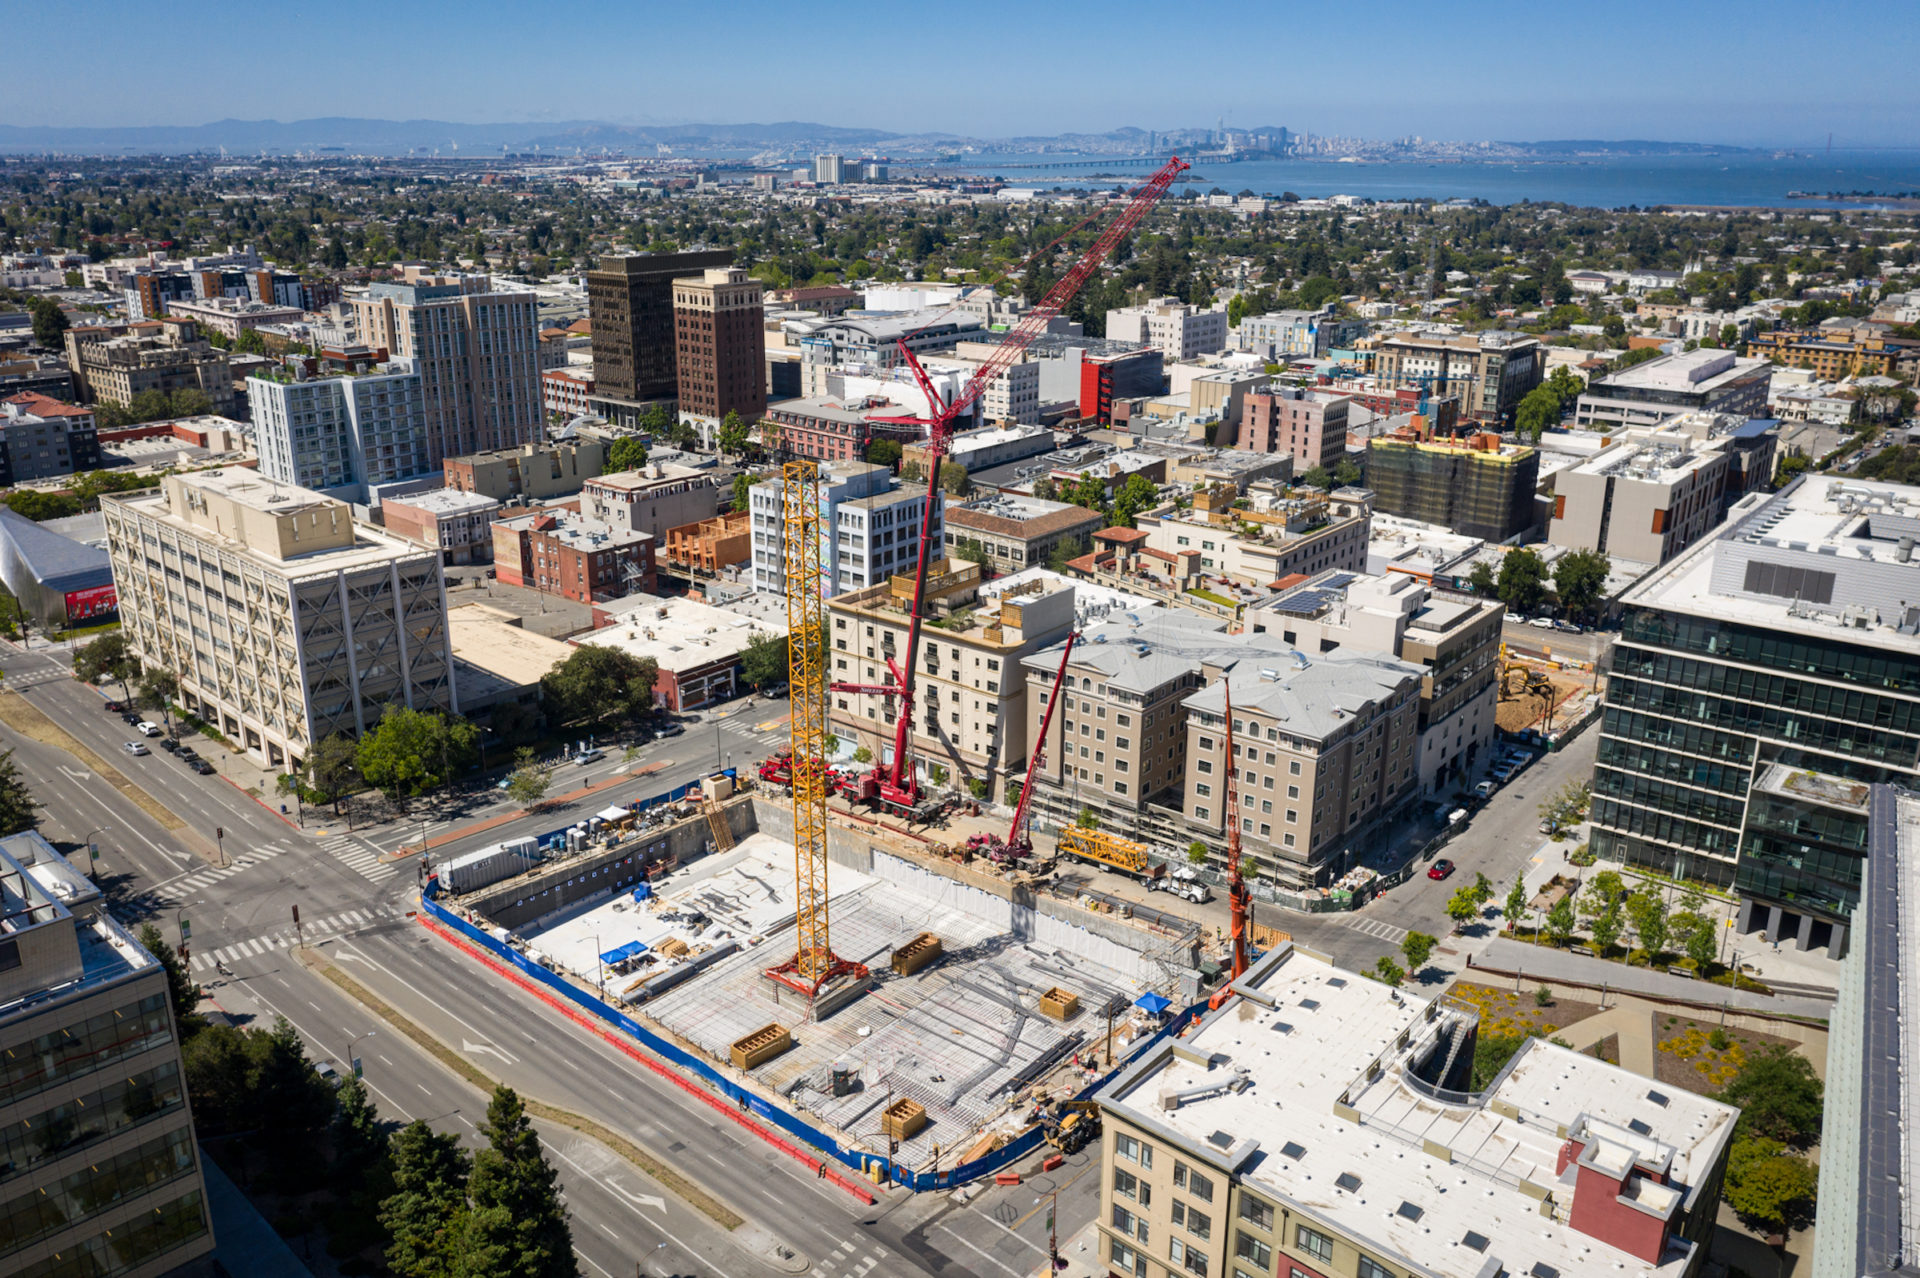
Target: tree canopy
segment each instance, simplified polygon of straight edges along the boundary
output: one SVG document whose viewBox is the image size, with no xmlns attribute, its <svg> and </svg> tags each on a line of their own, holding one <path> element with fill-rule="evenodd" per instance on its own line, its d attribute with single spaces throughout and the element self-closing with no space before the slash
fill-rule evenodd
<svg viewBox="0 0 1920 1278">
<path fill-rule="evenodd" d="M 35 813 L 39 805 L 29 789 L 13 757 L 14 751 L 10 749 L 0 754 L 0 836 L 15 834 L 34 828 L 37 822 Z"/>
<path fill-rule="evenodd" d="M 462 718 L 450 721 L 436 711 L 416 711 L 400 705 L 389 705 L 380 722 L 361 736 L 356 752 L 356 764 L 363 779 L 396 798 L 418 795 L 447 781 L 452 771 L 467 759 L 477 738 L 477 729 Z"/>
<path fill-rule="evenodd" d="M 769 684 L 785 680 L 788 672 L 788 637 L 756 633 L 750 639 L 741 656 L 741 671 L 744 681 L 756 688 L 763 688 Z"/>
<path fill-rule="evenodd" d="M 658 669 L 655 660 L 638 658 L 618 649 L 594 644 L 583 644 L 542 679 L 542 691 L 557 723 L 570 725 L 614 722 L 630 718 L 652 709 Z"/>
<path fill-rule="evenodd" d="M 1739 1131 L 1797 1146 L 1806 1146 L 1819 1139 L 1823 1113 L 1823 1086 L 1808 1060 L 1784 1045 L 1775 1044 L 1752 1051 L 1720 1095 L 1721 1100 L 1740 1107 Z"/>
<path fill-rule="evenodd" d="M 610 473 L 634 470 L 647 464 L 648 452 L 642 439 L 637 436 L 623 436 L 614 440 L 607 453 L 606 470 Z"/>
<path fill-rule="evenodd" d="M 1603 552 L 1583 549 L 1571 551 L 1561 557 L 1554 565 L 1553 578 L 1556 593 L 1562 606 L 1572 615 L 1589 616 L 1605 598 L 1606 583 L 1611 570 L 1610 558 Z"/>
<path fill-rule="evenodd" d="M 1519 617 L 1530 615 L 1539 607 L 1545 596 L 1546 567 L 1539 553 L 1523 547 L 1508 551 L 1503 557 L 1495 585 L 1497 595 L 1511 613 Z"/>
<path fill-rule="evenodd" d="M 1143 475 L 1137 473 L 1130 475 L 1115 495 L 1110 520 L 1112 526 L 1132 528 L 1137 515 L 1157 505 L 1160 499 L 1158 487 Z"/>
</svg>

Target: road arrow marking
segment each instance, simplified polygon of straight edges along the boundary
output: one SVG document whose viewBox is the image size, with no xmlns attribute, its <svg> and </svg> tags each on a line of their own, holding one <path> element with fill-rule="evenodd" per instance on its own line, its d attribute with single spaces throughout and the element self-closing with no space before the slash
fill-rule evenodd
<svg viewBox="0 0 1920 1278">
<path fill-rule="evenodd" d="M 90 771 L 73 769 L 61 765 L 57 768 L 62 774 L 77 782 L 85 782 L 93 779 L 93 775 Z"/>
<path fill-rule="evenodd" d="M 475 1043 L 462 1037 L 462 1051 L 467 1053 L 488 1054 L 498 1057 L 504 1062 L 510 1064 L 516 1063 L 517 1059 L 490 1045 L 482 1043 Z"/>
<path fill-rule="evenodd" d="M 603 1182 L 612 1190 L 635 1205 L 664 1212 L 666 1204 L 662 1197 L 635 1193 L 629 1191 L 617 1180 L 612 1177 L 604 1177 Z"/>
</svg>

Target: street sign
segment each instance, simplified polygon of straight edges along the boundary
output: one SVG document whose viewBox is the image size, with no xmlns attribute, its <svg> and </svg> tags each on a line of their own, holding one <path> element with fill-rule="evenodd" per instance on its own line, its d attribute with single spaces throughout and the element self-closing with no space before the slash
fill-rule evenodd
<svg viewBox="0 0 1920 1278">
<path fill-rule="evenodd" d="M 351 1071 L 354 1078 L 358 1079 L 363 1077 L 362 1059 L 355 1055 L 351 1062 Z"/>
<path fill-rule="evenodd" d="M 191 926 L 190 919 L 182 915 L 179 920 L 179 928 L 181 941 L 183 945 L 191 939 Z"/>
</svg>

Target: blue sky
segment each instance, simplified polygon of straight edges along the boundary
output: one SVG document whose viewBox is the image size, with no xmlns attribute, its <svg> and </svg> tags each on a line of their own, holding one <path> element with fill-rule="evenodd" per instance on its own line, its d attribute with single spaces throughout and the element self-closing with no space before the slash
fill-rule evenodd
<svg viewBox="0 0 1920 1278">
<path fill-rule="evenodd" d="M 1644 138 L 1810 146 L 1920 145 L 1920 22 L 1904 0 L 1722 3 L 1616 0 L 1603 4 L 1493 0 L 1291 4 L 962 0 L 962 4 L 761 2 L 642 3 L 415 0 L 184 4 L 4 0 L 0 31 L 36 50 L 35 73 L 0 78 L 0 121 L 22 125 L 194 124 L 228 117 L 290 119 L 327 115 L 489 121 L 592 119 L 652 124 L 789 120 L 983 136 L 1229 123 L 1378 137 L 1417 134 L 1438 139 Z"/>
</svg>

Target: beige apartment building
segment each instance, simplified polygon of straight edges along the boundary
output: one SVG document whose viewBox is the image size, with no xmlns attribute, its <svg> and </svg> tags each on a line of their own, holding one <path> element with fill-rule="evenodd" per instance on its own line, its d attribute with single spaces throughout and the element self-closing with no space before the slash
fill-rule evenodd
<svg viewBox="0 0 1920 1278">
<path fill-rule="evenodd" d="M 100 890 L 33 829 L 0 839 L 0 1051 L 0 1271 L 22 1278 L 107 1274 L 128 1278 L 209 1274 L 215 1244 L 165 969 L 110 915 Z"/>
<path fill-rule="evenodd" d="M 1494 738 L 1503 603 L 1437 591 L 1405 572 L 1380 575 L 1328 572 L 1292 587 L 1247 612 L 1246 625 L 1253 634 L 1275 636 L 1284 647 L 1311 654 L 1350 649 L 1392 653 L 1423 668 L 1419 711 L 1421 792 L 1431 794 L 1469 780 L 1475 763 Z"/>
<path fill-rule="evenodd" d="M 201 337 L 195 321 L 170 317 L 159 321 L 71 328 L 65 334 L 66 358 L 80 400 L 128 407 L 136 395 L 151 390 L 169 394 L 187 388 L 206 393 L 212 415 L 230 416 L 234 406 L 234 391 L 227 355 Z"/>
<path fill-rule="evenodd" d="M 664 537 L 667 530 L 714 517 L 727 490 L 720 488 L 718 472 L 670 464 L 651 463 L 638 469 L 607 474 L 583 481 L 581 513 L 619 528 Z"/>
<path fill-rule="evenodd" d="M 1037 581 L 988 603 L 979 599 L 980 565 L 947 560 L 930 564 L 925 601 L 930 614 L 921 631 L 910 747 L 922 768 L 937 764 L 949 772 L 949 784 L 983 783 L 994 796 L 1026 764 L 1028 739 L 1021 662 L 1029 653 L 1064 638 L 1075 623 L 1073 588 Z M 888 681 L 887 661 L 904 659 L 914 578 L 896 575 L 887 583 L 830 599 L 831 681 L 878 685 Z M 891 698 L 833 691 L 830 720 L 832 732 L 871 750 L 875 762 L 891 762 L 899 707 Z"/>
<path fill-rule="evenodd" d="M 1185 805 L 1187 829 L 1215 848 L 1223 847 L 1227 820 L 1238 820 L 1242 845 L 1283 887 L 1298 890 L 1324 885 L 1348 867 L 1357 838 L 1415 794 L 1418 786 L 1419 706 L 1423 668 L 1381 652 L 1341 649 L 1317 656 L 1251 654 L 1188 699 Z M 1228 812 L 1226 785 L 1228 768 L 1237 769 L 1238 803 Z M 1233 756 L 1227 755 L 1226 695 L 1232 689 Z"/>
<path fill-rule="evenodd" d="M 1226 577 L 1254 587 L 1264 587 L 1294 574 L 1310 575 L 1333 568 L 1365 571 L 1372 510 L 1364 499 L 1301 492 L 1268 511 L 1234 509 L 1238 493 L 1233 484 L 1222 484 L 1194 496 L 1190 511 L 1169 504 L 1137 517 L 1136 528 L 1146 533 L 1145 547 L 1170 557 L 1197 550 L 1201 573 Z"/>
<path fill-rule="evenodd" d="M 268 766 L 293 770 L 315 742 L 335 733 L 356 735 L 374 724 L 388 705 L 458 712 L 449 650 L 440 552 L 354 522 L 348 504 L 264 479 L 248 468 L 226 468 L 166 477 L 159 491 L 103 497 L 101 503 L 126 638 L 142 665 L 170 670 L 180 678 L 180 702 Z"/>
<path fill-rule="evenodd" d="M 1494 422 L 1511 422 L 1521 399 L 1545 378 L 1545 347 L 1537 337 L 1522 333 L 1494 331 L 1456 334 L 1404 330 L 1371 339 L 1375 375 L 1383 388 L 1421 386 L 1437 397 L 1458 396 L 1461 416 Z"/>
<path fill-rule="evenodd" d="M 1106 520 L 1097 512 L 1071 504 L 1007 494 L 997 494 L 946 508 L 946 553 L 952 557 L 963 544 L 976 544 L 985 556 L 984 564 L 991 573 L 1006 574 L 1047 563 L 1056 545 L 1077 538 L 1082 553 L 1091 546 L 1092 534 L 1104 526 Z"/>
<path fill-rule="evenodd" d="M 412 360 L 423 386 L 428 466 L 438 466 L 446 458 L 540 441 L 545 419 L 535 295 L 530 292 L 493 292 L 486 276 L 434 276 L 410 272 L 406 283 L 376 283 L 350 301 L 360 342 Z"/>
<path fill-rule="evenodd" d="M 446 487 L 464 492 L 477 493 L 503 503 L 518 501 L 537 502 L 579 493 L 587 480 L 602 474 L 608 445 L 596 438 L 581 438 L 552 444 L 525 444 L 514 448 L 482 452 L 467 456 L 445 458 L 442 465 Z"/>
</svg>

